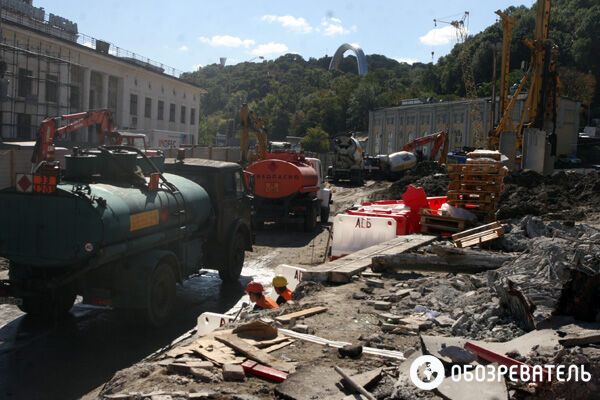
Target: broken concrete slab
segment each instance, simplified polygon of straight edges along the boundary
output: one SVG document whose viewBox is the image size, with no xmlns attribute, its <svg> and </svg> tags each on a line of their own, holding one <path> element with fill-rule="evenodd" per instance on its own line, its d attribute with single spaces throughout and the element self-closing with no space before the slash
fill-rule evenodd
<svg viewBox="0 0 600 400">
<path fill-rule="evenodd" d="M 373 370 L 367 371 L 363 373 L 350 376 L 354 382 L 366 389 L 368 389 L 380 379 L 384 368 L 378 368 Z M 341 381 L 344 386 L 347 390 L 354 391 L 349 385 L 347 385 L 346 381 L 342 379 Z"/>
<path fill-rule="evenodd" d="M 450 377 L 446 377 L 437 388 L 436 391 L 446 399 L 455 400 L 504 400 L 508 399 L 508 393 L 505 380 L 504 378 L 494 380 L 489 382 L 482 382 L 475 380 L 467 382 L 462 380 L 457 382 Z"/>
<path fill-rule="evenodd" d="M 232 332 L 241 338 L 257 340 L 258 341 L 275 339 L 278 334 L 277 329 L 269 324 L 261 321 L 256 320 L 239 326 L 235 328 Z"/>
<path fill-rule="evenodd" d="M 243 368 L 241 365 L 231 364 L 224 364 L 222 368 L 222 372 L 223 380 L 228 381 L 245 381 L 245 373 Z"/>
<path fill-rule="evenodd" d="M 492 351 L 503 354 L 514 352 L 524 355 L 529 353 L 536 346 L 542 344 L 546 346 L 551 347 L 558 345 L 560 337 L 556 331 L 548 329 L 537 331 L 533 331 L 504 343 L 471 340 L 463 338 L 425 335 L 421 335 L 421 340 L 424 353 L 432 355 L 449 364 L 454 363 L 449 356 L 442 353 L 443 349 L 449 346 L 464 348 L 465 343 L 469 341 Z M 478 363 L 476 360 L 470 364 Z"/>
<path fill-rule="evenodd" d="M 339 380 L 337 374 L 335 374 L 330 366 L 315 364 L 298 370 L 294 373 L 289 375 L 285 381 L 274 388 L 276 394 L 285 398 L 298 400 L 329 399 L 339 395 L 340 391 L 336 385 Z"/>
<path fill-rule="evenodd" d="M 462 254 L 449 253 L 442 256 L 433 254 L 405 253 L 390 255 L 380 255 L 373 257 L 373 263 L 372 268 L 377 271 L 409 271 L 414 270 L 431 271 L 462 272 L 473 273 L 496 269 L 502 266 L 505 262 L 510 261 L 515 258 L 513 256 L 501 254 L 494 252 L 479 251 L 468 249 L 458 249 L 454 248 L 454 251 L 460 250 Z"/>
<path fill-rule="evenodd" d="M 390 310 L 392 306 L 392 304 L 391 302 L 383 301 L 376 301 L 373 303 L 373 307 L 377 310 Z"/>
<path fill-rule="evenodd" d="M 384 280 L 371 278 L 366 280 L 366 284 L 371 287 L 380 288 L 384 288 L 385 284 Z"/>
</svg>

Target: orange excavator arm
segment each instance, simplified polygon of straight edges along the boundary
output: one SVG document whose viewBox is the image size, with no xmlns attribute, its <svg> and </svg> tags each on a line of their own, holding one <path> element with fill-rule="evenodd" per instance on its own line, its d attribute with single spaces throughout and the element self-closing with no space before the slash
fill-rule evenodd
<svg viewBox="0 0 600 400">
<path fill-rule="evenodd" d="M 93 111 L 69 114 L 58 117 L 49 117 L 43 120 L 40 126 L 31 161 L 35 164 L 45 161 L 52 161 L 54 141 L 56 137 L 60 137 L 76 130 L 94 125 L 98 126 L 99 143 L 104 144 L 107 137 L 111 137 L 114 128 L 112 114 L 109 110 L 99 110 Z M 61 121 L 72 121 L 65 125 L 60 127 Z"/>
<path fill-rule="evenodd" d="M 448 133 L 445 131 L 441 131 L 433 134 L 417 138 L 410 142 L 405 145 L 401 150 L 406 151 L 413 152 L 416 148 L 433 142 L 433 146 L 432 146 L 429 159 L 434 161 L 441 148 L 441 153 L 439 156 L 439 163 L 446 163 L 448 148 L 448 139 L 447 141 Z"/>
</svg>

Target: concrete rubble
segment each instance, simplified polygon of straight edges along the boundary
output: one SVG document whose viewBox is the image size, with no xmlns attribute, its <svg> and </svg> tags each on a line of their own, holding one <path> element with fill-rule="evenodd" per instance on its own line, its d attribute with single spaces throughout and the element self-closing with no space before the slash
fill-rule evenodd
<svg viewBox="0 0 600 400">
<path fill-rule="evenodd" d="M 239 321 L 225 326 L 206 337 L 193 336 L 167 351 L 130 368 L 129 376 L 136 376 L 138 381 L 125 380 L 119 372 L 98 394 L 102 398 L 150 393 L 141 388 L 155 387 L 186 388 L 181 398 L 212 398 L 213 392 L 229 399 L 241 395 L 262 399 L 278 398 L 299 400 L 366 398 L 355 393 L 335 371 L 338 367 L 377 399 L 445 398 L 450 399 L 600 398 L 600 298 L 600 231 L 593 226 L 574 222 L 574 218 L 596 195 L 597 176 L 585 176 L 578 185 L 561 174 L 546 179 L 530 172 L 510 176 L 508 182 L 516 188 L 533 188 L 532 181 L 557 191 L 561 184 L 568 189 L 559 203 L 551 202 L 545 211 L 503 221 L 504 236 L 473 247 L 458 249 L 442 239 L 404 253 L 373 256 L 371 268 L 355 275 L 351 282 L 341 285 L 306 281 L 300 284 L 294 304 L 279 309 L 241 315 Z M 492 383 L 454 382 L 449 375 L 452 365 L 485 365 L 490 364 L 464 347 L 468 342 L 511 359 L 531 365 L 558 364 L 583 366 L 595 378 L 588 382 L 559 382 L 531 385 L 511 381 L 505 376 Z M 424 353 L 435 356 L 444 364 L 446 375 L 441 385 L 433 391 L 421 391 L 409 379 L 411 362 Z M 288 374 L 280 384 L 251 375 L 241 364 L 246 358 Z M 503 195 L 500 212 L 521 215 L 518 206 L 524 189 L 517 189 L 518 196 Z M 443 170 L 435 167 L 428 181 L 435 189 L 447 182 Z M 239 382 L 229 382 L 234 376 L 224 372 L 232 367 Z M 405 181 L 398 181 L 390 190 L 399 190 Z M 549 212 L 562 217 L 549 219 L 543 215 Z M 564 206 L 562 214 L 555 209 L 555 203 Z M 244 331 L 253 333 L 254 337 L 242 337 Z M 210 383 L 212 392 L 204 392 Z M 163 395 L 176 396 L 165 390 Z M 287 343 L 278 349 L 276 343 Z"/>
</svg>

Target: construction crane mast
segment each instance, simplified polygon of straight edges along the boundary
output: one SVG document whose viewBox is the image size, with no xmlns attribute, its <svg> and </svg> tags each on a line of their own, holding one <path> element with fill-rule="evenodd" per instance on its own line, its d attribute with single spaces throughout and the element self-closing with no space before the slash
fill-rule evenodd
<svg viewBox="0 0 600 400">
<path fill-rule="evenodd" d="M 498 148 L 499 137 L 505 132 L 514 131 L 516 135 L 516 147 L 519 151 L 522 146 L 522 133 L 524 127 L 532 127 L 550 132 L 548 139 L 551 144 L 551 155 L 555 155 L 556 149 L 556 115 L 559 83 L 556 68 L 557 48 L 549 41 L 548 28 L 550 15 L 551 0 L 539 0 L 536 7 L 536 14 L 534 35 L 533 39 L 525 39 L 524 42 L 531 51 L 531 59 L 529 68 L 521 80 L 515 92 L 509 100 L 507 91 L 508 83 L 510 43 L 514 19 L 499 11 L 495 12 L 502 18 L 503 34 L 502 75 L 501 86 L 501 107 L 502 115 L 497 127 L 491 134 L 489 139 L 490 149 Z M 512 127 L 511 113 L 519 95 L 523 90 L 528 80 L 530 81 L 525 107 L 516 130 Z"/>
<path fill-rule="evenodd" d="M 463 45 L 459 55 L 459 59 L 461 66 L 467 99 L 475 100 L 478 98 L 473 71 L 470 60 L 469 53 L 466 43 L 468 32 L 469 11 L 465 11 L 462 17 L 459 20 L 445 21 L 434 19 L 434 24 L 436 27 L 438 23 L 450 24 L 456 31 L 457 43 Z M 473 139 L 472 143 L 474 147 L 483 147 L 486 145 L 484 136 L 481 112 L 477 101 L 471 101 L 469 109 L 471 129 Z"/>
</svg>

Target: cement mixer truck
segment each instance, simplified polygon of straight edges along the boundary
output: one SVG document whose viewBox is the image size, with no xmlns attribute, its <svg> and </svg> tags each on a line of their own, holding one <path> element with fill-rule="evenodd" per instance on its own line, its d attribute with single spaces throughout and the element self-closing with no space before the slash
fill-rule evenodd
<svg viewBox="0 0 600 400">
<path fill-rule="evenodd" d="M 335 183 L 342 180 L 349 181 L 353 184 L 361 186 L 364 182 L 364 152 L 362 147 L 357 139 L 350 135 L 342 135 L 334 138 L 333 142 L 334 156 L 332 164 L 328 169 L 328 179 Z"/>
</svg>

